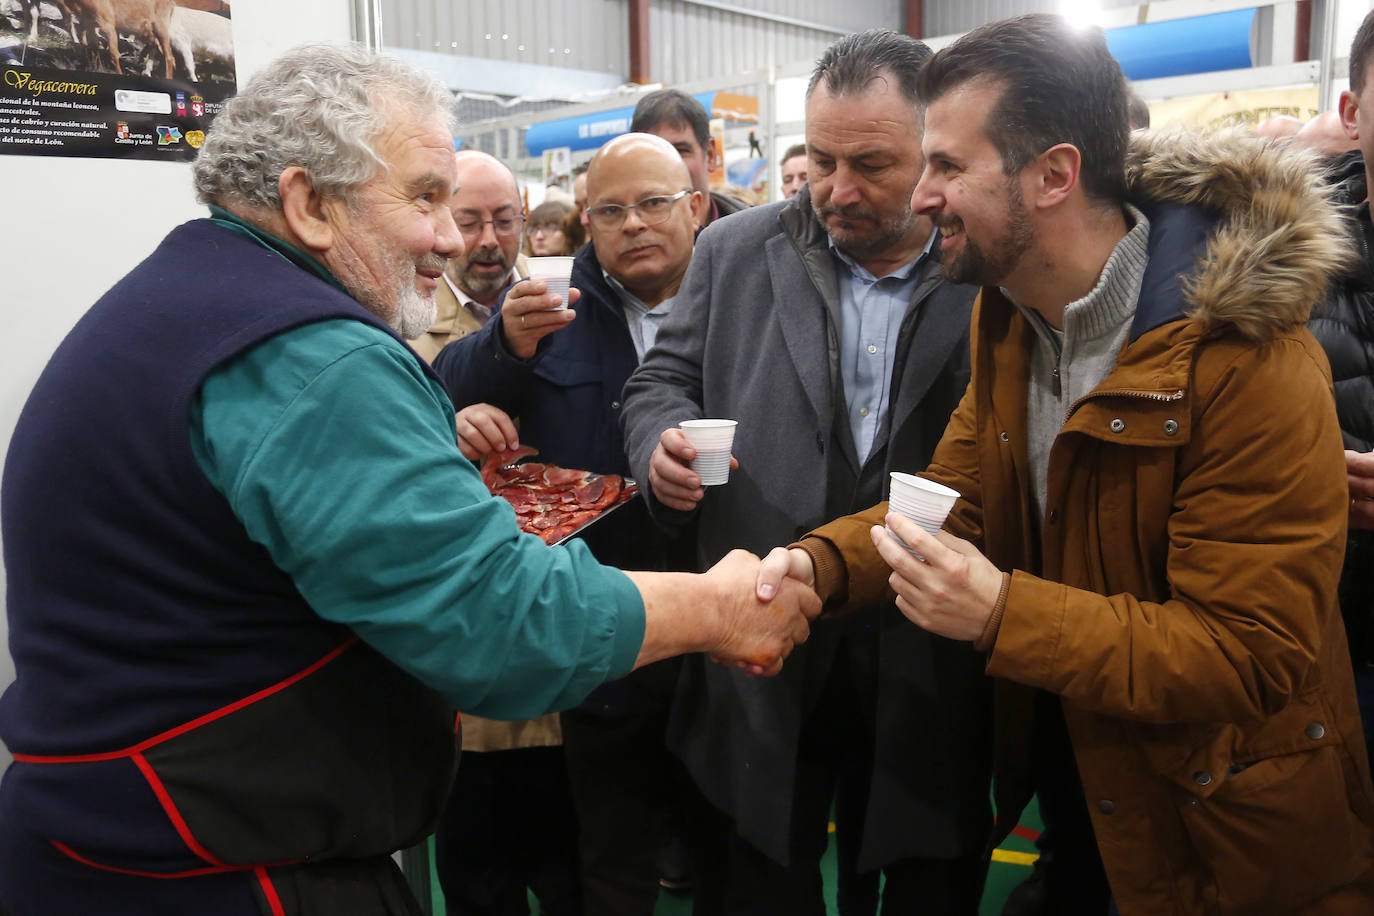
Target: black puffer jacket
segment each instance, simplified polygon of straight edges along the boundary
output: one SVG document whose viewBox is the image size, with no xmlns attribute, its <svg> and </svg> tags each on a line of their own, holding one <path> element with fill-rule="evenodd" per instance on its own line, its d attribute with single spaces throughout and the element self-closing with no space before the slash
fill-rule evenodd
<svg viewBox="0 0 1374 916">
<path fill-rule="evenodd" d="M 1338 413 L 1346 448 L 1363 452 L 1374 450 L 1374 228 L 1371 224 L 1364 159 L 1358 150 L 1334 159 L 1329 167 L 1329 178 L 1347 212 L 1351 232 L 1362 257 L 1351 273 L 1333 286 L 1329 300 L 1314 312 L 1308 327 L 1321 344 L 1331 364 Z M 1351 530 L 1341 588 L 1341 601 L 1355 664 L 1374 666 L 1374 531 Z"/>
</svg>

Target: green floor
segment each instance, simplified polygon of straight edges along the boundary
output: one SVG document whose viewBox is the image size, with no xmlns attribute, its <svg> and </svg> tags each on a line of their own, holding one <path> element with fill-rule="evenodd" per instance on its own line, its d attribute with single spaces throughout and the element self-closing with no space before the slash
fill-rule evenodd
<svg viewBox="0 0 1374 916">
<path fill-rule="evenodd" d="M 1035 854 L 1035 848 L 1031 840 L 1014 834 L 994 854 L 980 910 L 980 916 L 998 916 L 1008 892 L 1029 874 Z M 655 910 L 655 916 L 691 916 L 691 898 L 662 892 Z M 822 873 L 825 884 L 828 913 L 835 914 L 834 847 L 833 841 L 822 861 Z M 1038 809 L 1033 802 L 1022 815 L 1018 832 L 1031 836 L 1042 828 Z M 432 881 L 433 916 L 446 916 L 441 892 L 435 877 Z M 537 904 L 531 896 L 531 913 L 537 915 L 539 911 Z M 432 875 L 433 845 L 431 841 L 430 850 Z"/>
</svg>

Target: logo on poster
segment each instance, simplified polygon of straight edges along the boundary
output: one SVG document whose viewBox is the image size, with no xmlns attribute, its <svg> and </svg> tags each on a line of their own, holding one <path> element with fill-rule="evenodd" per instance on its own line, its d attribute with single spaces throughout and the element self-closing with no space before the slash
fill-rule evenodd
<svg viewBox="0 0 1374 916">
<path fill-rule="evenodd" d="M 118 121 L 116 124 L 116 134 L 118 138 L 126 140 L 130 138 L 130 132 L 128 123 L 123 121 Z"/>
<path fill-rule="evenodd" d="M 205 132 L 198 130 L 192 130 L 187 132 L 185 138 L 188 145 L 195 149 L 199 149 L 205 141 Z"/>
<path fill-rule="evenodd" d="M 185 117 L 187 112 L 186 105 L 186 98 L 184 92 L 178 91 L 176 94 L 176 107 L 177 115 L 181 117 Z"/>
<path fill-rule="evenodd" d="M 92 95 L 96 93 L 97 85 L 93 83 L 83 83 L 38 79 L 34 79 L 30 73 L 12 69 L 5 69 L 4 81 L 7 85 L 27 92 L 36 98 L 48 93 L 84 95 Z"/>
<path fill-rule="evenodd" d="M 203 117 L 205 112 L 203 96 L 195 95 L 190 96 L 190 109 L 192 117 Z"/>
<path fill-rule="evenodd" d="M 183 137 L 179 128 L 174 126 L 171 127 L 158 125 L 156 129 L 158 136 L 158 145 L 161 146 L 173 144 L 180 142 Z"/>
</svg>

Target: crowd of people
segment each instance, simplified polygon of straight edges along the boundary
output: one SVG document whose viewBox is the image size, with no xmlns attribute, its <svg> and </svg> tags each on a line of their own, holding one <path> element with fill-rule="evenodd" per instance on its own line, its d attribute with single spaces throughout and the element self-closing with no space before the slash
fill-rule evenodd
<svg viewBox="0 0 1374 916">
<path fill-rule="evenodd" d="M 778 163 L 784 200 L 753 207 L 710 187 L 716 156 L 703 106 L 675 88 L 642 95 L 629 126 L 574 175 L 574 204 L 550 200 L 526 213 L 512 169 L 482 151 L 453 151 L 450 96 L 432 76 L 357 47 L 302 46 L 268 65 L 218 114 L 193 169 L 208 216 L 180 226 L 83 316 L 41 375 L 15 429 L 0 491 L 14 683 L 0 699 L 0 736 L 16 759 L 0 786 L 0 915 L 398 916 L 418 909 L 390 854 L 430 836 L 449 914 L 526 914 L 529 892 L 548 916 L 650 916 L 663 886 L 689 890 L 697 916 L 824 916 L 821 860 L 832 840 L 841 916 L 978 914 L 991 855 L 1034 796 L 1044 823 L 1035 869 L 1006 903 L 1006 916 L 1374 914 L 1374 263 L 1368 191 L 1374 154 L 1374 13 L 1358 29 L 1339 110 L 1312 128 L 1210 136 L 1154 130 L 1099 32 L 1033 13 L 980 26 L 939 52 L 892 30 L 845 35 L 820 55 L 806 88 L 805 139 Z M 561 547 L 520 532 L 511 506 L 489 494 L 476 468 L 525 446 L 544 463 L 638 480 L 641 495 Z M 888 509 L 889 474 L 901 471 L 953 488 L 960 497 L 938 535 Z M 680 423 L 705 417 L 737 420 L 728 484 L 705 487 Z M 528 257 L 573 256 L 566 298 L 530 275 Z M 194 261 L 196 296 L 169 301 L 162 279 Z"/>
</svg>

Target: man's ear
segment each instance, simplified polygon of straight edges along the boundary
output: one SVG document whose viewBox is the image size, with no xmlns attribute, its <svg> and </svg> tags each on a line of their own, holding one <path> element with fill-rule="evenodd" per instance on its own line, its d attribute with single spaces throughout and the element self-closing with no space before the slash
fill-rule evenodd
<svg viewBox="0 0 1374 916">
<path fill-rule="evenodd" d="M 1070 143 L 1062 143 L 1051 147 L 1034 160 L 1029 167 L 1033 171 L 1034 184 L 1033 188 L 1034 206 L 1041 208 L 1049 208 L 1061 204 L 1078 185 L 1081 166 L 1081 152 Z"/>
<path fill-rule="evenodd" d="M 706 163 L 708 173 L 716 170 L 720 163 L 720 157 L 715 136 L 709 136 L 706 148 Z"/>
<path fill-rule="evenodd" d="M 692 191 L 689 196 L 690 204 L 690 210 L 694 226 L 697 229 L 705 227 L 708 209 L 707 197 L 698 191 Z"/>
<path fill-rule="evenodd" d="M 1357 121 L 1359 105 L 1358 97 L 1351 90 L 1343 90 L 1340 96 L 1338 106 L 1339 114 L 1342 126 L 1347 137 L 1352 140 L 1360 140 Z"/>
<path fill-rule="evenodd" d="M 293 166 L 284 170 L 278 181 L 278 189 L 282 204 L 283 217 L 292 234 L 313 252 L 324 252 L 333 247 L 334 230 L 326 210 L 324 198 L 314 189 L 307 172 L 302 167 Z"/>
</svg>

